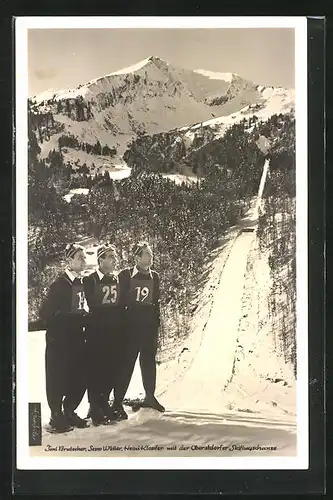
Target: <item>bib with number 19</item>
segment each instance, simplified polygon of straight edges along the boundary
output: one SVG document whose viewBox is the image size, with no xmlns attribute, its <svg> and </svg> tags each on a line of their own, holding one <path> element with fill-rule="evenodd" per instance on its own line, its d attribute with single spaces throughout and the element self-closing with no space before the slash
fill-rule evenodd
<svg viewBox="0 0 333 500">
<path fill-rule="evenodd" d="M 136 279 L 135 277 L 130 279 L 130 300 L 132 304 L 141 305 L 143 306 L 148 305 L 152 305 L 153 301 L 153 291 L 154 283 L 153 279 Z"/>
<path fill-rule="evenodd" d="M 107 283 L 100 282 L 95 285 L 95 289 L 94 296 L 95 304 L 100 306 L 111 307 L 117 305 L 119 301 L 119 283 L 115 281 L 111 281 Z"/>
</svg>

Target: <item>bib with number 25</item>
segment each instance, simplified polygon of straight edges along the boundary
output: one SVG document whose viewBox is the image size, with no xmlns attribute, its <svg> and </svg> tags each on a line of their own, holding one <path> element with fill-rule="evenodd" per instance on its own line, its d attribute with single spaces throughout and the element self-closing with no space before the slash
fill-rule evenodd
<svg viewBox="0 0 333 500">
<path fill-rule="evenodd" d="M 130 279 L 130 299 L 132 304 L 140 305 L 144 306 L 145 305 L 152 305 L 153 301 L 153 293 L 154 283 L 153 279 L 136 279 L 135 277 Z"/>
<path fill-rule="evenodd" d="M 111 307 L 117 305 L 119 301 L 119 283 L 115 282 L 111 282 L 109 283 L 100 283 L 96 284 L 95 289 L 95 301 L 96 305 L 99 305 L 107 307 Z"/>
</svg>

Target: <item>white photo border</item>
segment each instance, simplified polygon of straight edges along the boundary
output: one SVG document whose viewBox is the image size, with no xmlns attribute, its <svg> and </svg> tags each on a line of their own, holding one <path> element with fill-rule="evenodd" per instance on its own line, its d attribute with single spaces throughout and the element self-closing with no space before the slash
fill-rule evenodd
<svg viewBox="0 0 333 500">
<path fill-rule="evenodd" d="M 16 334 L 16 468 L 22 470 L 114 470 L 118 469 L 133 470 L 141 469 L 162 470 L 214 470 L 301 470 L 308 469 L 309 463 L 308 340 L 308 216 L 307 196 L 308 192 L 307 166 L 308 162 L 307 133 L 307 20 L 306 16 L 284 17 L 152 17 L 42 17 L 16 17 L 15 22 L 15 60 L 16 104 L 15 108 L 16 140 Z M 296 160 L 296 270 L 297 358 L 297 457 L 206 457 L 153 457 L 133 457 L 129 459 L 124 457 L 31 457 L 29 453 L 28 432 L 28 249 L 27 239 L 28 233 L 27 173 L 28 112 L 28 29 L 65 29 L 118 28 L 171 28 L 295 28 Z"/>
</svg>

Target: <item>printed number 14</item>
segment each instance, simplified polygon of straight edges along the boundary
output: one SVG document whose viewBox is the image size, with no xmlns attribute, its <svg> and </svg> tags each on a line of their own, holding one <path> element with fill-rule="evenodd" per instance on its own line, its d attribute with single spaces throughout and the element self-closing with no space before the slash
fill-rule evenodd
<svg viewBox="0 0 333 500">
<path fill-rule="evenodd" d="M 83 293 L 82 291 L 77 293 L 78 297 L 78 310 L 82 310 L 84 308 L 84 304 L 85 296 L 84 291 Z"/>
</svg>

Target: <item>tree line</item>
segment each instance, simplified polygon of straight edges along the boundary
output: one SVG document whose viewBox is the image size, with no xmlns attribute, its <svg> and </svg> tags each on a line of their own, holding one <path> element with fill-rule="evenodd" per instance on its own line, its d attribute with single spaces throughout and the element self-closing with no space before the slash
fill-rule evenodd
<svg viewBox="0 0 333 500">
<path fill-rule="evenodd" d="M 179 172 L 191 170 L 200 176 L 204 177 L 211 174 L 213 170 L 227 168 L 231 171 L 242 162 L 246 181 L 251 178 L 252 173 L 246 170 L 247 160 L 257 154 L 258 149 L 256 142 L 261 135 L 271 138 L 271 133 L 276 138 L 271 129 L 280 132 L 286 122 L 285 136 L 280 140 L 279 144 L 288 141 L 288 127 L 293 119 L 293 114 L 281 114 L 272 116 L 268 122 L 261 121 L 256 115 L 243 118 L 241 122 L 232 126 L 219 138 L 215 138 L 216 133 L 212 127 L 199 127 L 195 130 L 195 134 L 191 145 L 185 146 L 185 138 L 187 131 L 174 130 L 150 135 L 142 135 L 133 139 L 124 155 L 124 159 L 135 174 L 141 171 L 162 172 Z"/>
<path fill-rule="evenodd" d="M 86 142 L 80 141 L 76 137 L 71 134 L 67 135 L 63 135 L 58 138 L 58 144 L 60 149 L 67 147 L 76 149 L 84 151 L 90 154 L 101 156 L 107 156 L 112 157 L 116 155 L 117 151 L 115 147 L 110 148 L 108 145 L 103 145 L 103 147 L 98 139 L 95 144 L 91 144 Z"/>
</svg>

